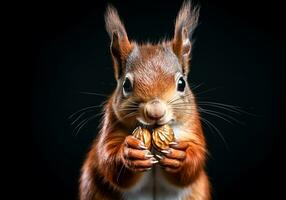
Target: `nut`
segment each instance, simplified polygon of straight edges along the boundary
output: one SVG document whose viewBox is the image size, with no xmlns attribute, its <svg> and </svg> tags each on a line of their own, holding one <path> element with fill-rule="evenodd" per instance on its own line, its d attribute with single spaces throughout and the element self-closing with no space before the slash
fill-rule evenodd
<svg viewBox="0 0 286 200">
<path fill-rule="evenodd" d="M 150 132 L 147 130 L 149 129 L 143 128 L 140 126 L 139 126 L 133 131 L 132 135 L 136 138 L 142 141 L 147 148 L 150 149 L 151 149 L 151 140 L 152 140 Z"/>
<path fill-rule="evenodd" d="M 152 134 L 152 141 L 153 145 L 156 149 L 160 151 L 165 149 L 169 148 L 169 143 L 175 141 L 175 138 L 173 130 L 168 124 L 164 125 L 155 129 L 154 130 Z"/>
</svg>

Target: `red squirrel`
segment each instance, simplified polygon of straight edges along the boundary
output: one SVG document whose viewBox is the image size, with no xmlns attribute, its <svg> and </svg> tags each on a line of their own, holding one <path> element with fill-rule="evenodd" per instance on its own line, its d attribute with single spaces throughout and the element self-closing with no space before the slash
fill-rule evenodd
<svg viewBox="0 0 286 200">
<path fill-rule="evenodd" d="M 163 199 L 198 200 L 211 200 L 210 185 L 205 169 L 207 151 L 206 144 L 195 99 L 187 81 L 189 70 L 190 55 L 192 46 L 191 36 L 198 22 L 199 8 L 192 6 L 190 2 L 184 2 L 176 19 L 174 35 L 173 39 L 169 41 L 164 41 L 157 44 L 139 44 L 129 40 L 123 24 L 119 17 L 116 8 L 108 6 L 105 16 L 106 28 L 111 40 L 110 48 L 114 69 L 114 74 L 118 85 L 104 107 L 104 115 L 101 129 L 94 142 L 88 154 L 81 171 L 79 196 L 81 200 L 118 200 L 122 199 L 133 200 Z M 152 149 L 148 149 L 141 141 L 132 136 L 132 131 L 139 125 L 149 128 L 166 124 L 170 125 L 174 132 L 176 141 L 171 143 L 168 149 L 158 153 Z"/>
</svg>

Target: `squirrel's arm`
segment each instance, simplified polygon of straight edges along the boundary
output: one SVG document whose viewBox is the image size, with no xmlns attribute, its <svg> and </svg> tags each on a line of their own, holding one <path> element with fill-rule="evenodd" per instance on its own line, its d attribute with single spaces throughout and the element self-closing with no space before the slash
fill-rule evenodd
<svg viewBox="0 0 286 200">
<path fill-rule="evenodd" d="M 118 129 L 110 133 L 102 133 L 99 140 L 96 140 L 90 152 L 86 161 L 84 168 L 88 168 L 91 174 L 90 175 L 97 173 L 104 181 L 104 182 L 108 183 L 112 185 L 116 188 L 124 189 L 134 185 L 136 181 L 137 181 L 141 174 L 138 172 L 133 171 L 126 167 L 123 160 L 123 153 L 124 147 L 126 140 L 127 134 L 122 130 Z"/>
<path fill-rule="evenodd" d="M 186 140 L 178 141 L 178 145 L 171 145 L 171 154 L 167 155 L 161 162 L 162 164 L 167 166 L 167 170 L 164 170 L 164 173 L 168 180 L 174 184 L 180 186 L 185 186 L 190 184 L 196 179 L 203 169 L 205 164 L 206 154 L 206 146 L 205 141 L 201 127 L 197 125 L 197 129 L 190 140 Z M 176 164 L 181 167 L 176 169 Z M 171 168 L 174 167 L 174 169 Z"/>
<path fill-rule="evenodd" d="M 105 135 L 101 141 L 97 144 L 97 148 L 99 160 L 100 170 L 103 176 L 112 184 L 116 187 L 123 188 L 121 189 L 132 187 L 141 175 L 140 173 L 133 171 L 126 167 L 123 157 L 124 155 L 124 147 L 128 141 L 126 141 L 128 134 L 122 130 L 117 130 L 113 132 Z"/>
<path fill-rule="evenodd" d="M 205 160 L 205 151 L 203 147 L 197 145 L 197 144 L 190 142 L 188 142 L 189 146 L 186 150 L 186 157 L 182 164 L 182 165 L 179 171 L 174 172 L 170 171 L 164 171 L 165 174 L 169 181 L 176 185 L 180 186 L 184 186 L 188 185 L 194 181 L 198 176 L 203 168 Z"/>
</svg>

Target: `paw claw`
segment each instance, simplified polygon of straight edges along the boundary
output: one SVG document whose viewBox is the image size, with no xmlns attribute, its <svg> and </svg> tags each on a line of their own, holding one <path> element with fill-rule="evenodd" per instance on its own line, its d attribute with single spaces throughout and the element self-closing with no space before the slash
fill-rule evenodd
<svg viewBox="0 0 286 200">
<path fill-rule="evenodd" d="M 146 150 L 147 150 L 147 147 L 142 143 L 140 143 L 139 146 L 141 149 Z"/>
<path fill-rule="evenodd" d="M 160 160 L 164 159 L 163 158 L 162 156 L 158 155 L 155 156 Z"/>
<path fill-rule="evenodd" d="M 156 161 L 151 161 L 152 164 L 155 164 L 159 162 L 158 160 L 154 160 Z"/>
<path fill-rule="evenodd" d="M 169 150 L 162 150 L 161 152 L 165 154 L 169 154 L 171 152 L 170 148 Z"/>
</svg>

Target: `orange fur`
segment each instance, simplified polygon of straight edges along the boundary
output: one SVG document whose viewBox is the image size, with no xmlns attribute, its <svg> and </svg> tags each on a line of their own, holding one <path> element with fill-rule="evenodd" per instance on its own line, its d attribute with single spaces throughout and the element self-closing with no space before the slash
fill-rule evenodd
<svg viewBox="0 0 286 200">
<path fill-rule="evenodd" d="M 110 100 L 105 109 L 106 113 L 102 130 L 99 137 L 95 141 L 88 155 L 85 163 L 82 169 L 82 175 L 80 181 L 81 185 L 80 190 L 80 199 L 98 199 L 95 197 L 101 197 L 104 199 L 120 199 L 121 195 L 119 191 L 127 189 L 131 186 L 135 184 L 138 179 L 141 175 L 140 173 L 134 173 L 125 167 L 121 159 L 122 155 L 122 145 L 126 136 L 128 132 L 125 127 L 121 126 L 115 122 L 115 117 L 111 110 L 111 102 Z"/>
<path fill-rule="evenodd" d="M 198 111 L 197 111 L 195 99 L 190 89 L 187 85 L 183 95 L 177 92 L 176 79 L 177 74 L 181 74 L 186 81 L 189 68 L 189 56 L 191 45 L 188 41 L 189 36 L 185 34 L 186 30 L 191 31 L 197 23 L 198 13 L 197 9 L 192 15 L 190 9 L 190 4 L 185 3 L 179 13 L 176 22 L 174 39 L 157 44 L 149 44 L 141 45 L 129 42 L 125 29 L 115 9 L 111 7 L 108 8 L 106 16 L 106 28 L 112 40 L 111 45 L 115 75 L 119 85 L 110 98 L 105 106 L 102 127 L 89 152 L 82 168 L 80 182 L 80 200 L 109 199 L 123 199 L 123 195 L 139 182 L 144 175 L 144 171 L 157 162 L 163 166 L 162 173 L 167 182 L 177 188 L 184 189 L 182 200 L 211 200 L 210 185 L 205 170 L 206 155 L 207 149 Z M 136 140 L 130 143 L 127 139 L 138 124 L 137 118 L 143 115 L 144 105 L 154 99 L 159 99 L 165 102 L 168 115 L 179 125 L 179 132 L 176 139 L 178 143 L 177 149 L 173 146 L 174 156 L 179 158 L 171 158 L 167 156 L 159 162 L 151 159 L 141 160 L 145 167 L 136 168 L 132 159 L 126 158 L 126 150 L 138 153 L 143 151 Z M 124 96 L 122 90 L 126 74 L 132 76 L 133 91 L 132 95 Z M 175 106 L 184 106 L 177 110 L 167 103 L 177 98 Z M 127 109 L 137 107 L 136 112 L 132 113 Z M 180 155 L 184 159 L 179 159 Z"/>
</svg>

